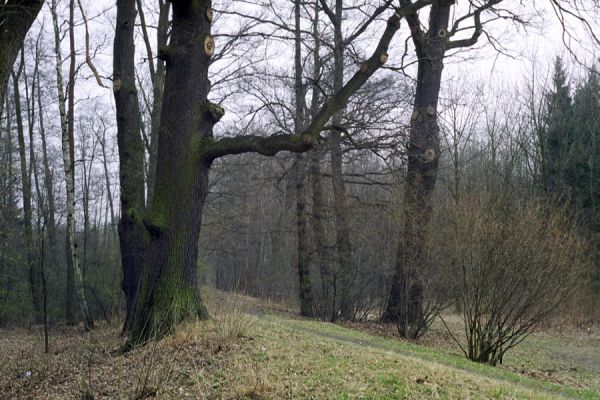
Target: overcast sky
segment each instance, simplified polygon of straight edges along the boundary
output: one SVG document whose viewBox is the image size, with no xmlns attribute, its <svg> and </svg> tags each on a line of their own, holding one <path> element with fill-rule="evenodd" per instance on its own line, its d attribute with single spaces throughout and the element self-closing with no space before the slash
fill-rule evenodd
<svg viewBox="0 0 600 400">
<path fill-rule="evenodd" d="M 551 0 L 505 0 L 502 4 L 506 8 L 517 11 L 531 22 L 525 27 L 504 20 L 491 23 L 485 28 L 505 46 L 506 54 L 501 54 L 486 42 L 486 38 L 482 36 L 476 49 L 470 49 L 447 59 L 444 74 L 444 81 L 466 76 L 473 80 L 493 80 L 509 86 L 524 84 L 534 68 L 538 76 L 545 76 L 551 68 L 552 61 L 558 55 L 563 55 L 569 64 L 577 63 L 570 52 L 576 55 L 577 59 L 589 64 L 597 57 L 599 46 L 592 41 L 590 36 L 578 21 L 572 19 L 565 21 L 568 35 L 564 35 L 563 27 L 558 21 L 551 7 Z M 90 26 L 93 47 L 100 43 L 104 44 L 95 61 L 102 75 L 106 77 L 105 83 L 110 86 L 109 78 L 112 68 L 112 44 L 114 28 L 114 0 L 84 0 L 83 4 L 88 18 L 92 19 Z M 94 102 L 105 102 L 108 107 L 113 102 L 111 90 L 98 88 L 93 79 L 79 81 L 78 90 L 82 97 L 92 97 Z M 408 34 L 406 23 L 402 22 L 403 29 L 397 35 L 390 49 L 390 65 L 398 64 L 404 50 L 404 44 Z M 287 46 L 287 51 L 278 46 L 271 48 L 269 64 L 273 66 L 291 64 L 291 46 Z M 229 10 L 249 9 L 248 2 L 223 0 L 228 4 L 215 1 L 215 8 L 223 7 Z M 235 23 L 217 17 L 213 31 L 235 30 Z M 600 33 L 600 15 L 596 9 L 585 14 L 593 29 Z M 144 64 L 145 50 L 140 35 L 137 36 L 138 68 L 148 69 Z M 152 26 L 157 2 L 145 0 L 146 18 Z M 38 22 L 43 21 L 46 29 L 50 34 L 51 24 L 47 4 Z M 454 18 L 460 16 L 468 3 L 464 0 L 457 0 Z M 372 34 L 377 35 L 386 25 L 382 19 L 372 24 Z M 83 27 L 78 26 L 78 45 L 83 47 Z M 372 40 L 364 43 L 365 52 L 371 52 Z M 64 11 L 68 4 L 66 0 L 61 0 L 60 5 Z M 423 10 L 421 20 L 426 23 L 427 10 Z M 282 1 L 291 10 L 292 1 Z M 569 45 L 569 50 L 564 46 L 563 36 Z M 415 75 L 414 68 L 408 70 L 411 76 Z M 83 68 L 83 74 L 89 77 L 90 73 Z M 226 104 L 226 109 L 231 109 L 234 104 Z M 227 113 L 224 122 L 233 116 Z M 217 37 L 217 52 L 221 43 Z M 68 54 L 65 41 L 64 55 Z M 292 24 L 291 11 L 288 16 Z M 240 102 L 233 98 L 229 102 Z M 391 11 L 382 16 L 387 18 Z M 582 0 L 591 4 L 592 0 Z"/>
</svg>

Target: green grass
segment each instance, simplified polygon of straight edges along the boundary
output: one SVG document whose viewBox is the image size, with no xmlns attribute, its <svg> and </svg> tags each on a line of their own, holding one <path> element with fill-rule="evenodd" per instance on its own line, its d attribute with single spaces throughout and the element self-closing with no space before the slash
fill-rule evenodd
<svg viewBox="0 0 600 400">
<path fill-rule="evenodd" d="M 336 325 L 313 321 L 293 320 L 271 315 L 265 315 L 258 319 L 252 329 L 252 349 L 232 354 L 223 371 L 228 380 L 214 395 L 225 398 L 300 398 L 337 399 L 448 398 L 453 399 L 486 398 L 572 398 L 595 399 L 600 398 L 600 393 L 595 390 L 560 385 L 519 374 L 503 368 L 495 368 L 471 362 L 455 355 L 407 342 L 385 339 Z"/>
<path fill-rule="evenodd" d="M 51 354 L 42 354 L 39 331 L 0 330 L 0 398 L 55 399 L 80 399 L 84 390 L 97 399 L 139 399 L 141 395 L 152 394 L 159 399 L 475 399 L 553 399 L 557 398 L 600 399 L 600 343 L 598 337 L 573 333 L 560 335 L 536 334 L 508 353 L 503 366 L 495 368 L 471 362 L 460 355 L 452 344 L 440 339 L 446 336 L 434 326 L 432 337 L 434 347 L 379 336 L 333 324 L 292 318 L 261 312 L 262 307 L 253 299 L 219 293 L 207 302 L 214 319 L 192 323 L 181 327 L 171 336 L 125 354 L 116 351 L 124 340 L 118 336 L 119 325 L 105 326 L 84 335 L 75 328 L 51 333 Z"/>
</svg>

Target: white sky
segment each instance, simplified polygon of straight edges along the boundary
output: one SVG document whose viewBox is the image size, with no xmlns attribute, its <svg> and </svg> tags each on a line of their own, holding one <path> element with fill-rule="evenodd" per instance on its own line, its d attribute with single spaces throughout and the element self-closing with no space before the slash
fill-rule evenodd
<svg viewBox="0 0 600 400">
<path fill-rule="evenodd" d="M 506 0 L 503 4 L 523 10 L 532 17 L 532 23 L 527 30 L 504 21 L 494 23 L 490 28 L 496 37 L 500 37 L 510 56 L 500 55 L 488 45 L 480 49 L 471 49 L 465 54 L 447 59 L 444 74 L 444 87 L 449 87 L 456 78 L 474 82 L 491 80 L 495 82 L 494 88 L 505 88 L 509 91 L 525 84 L 534 69 L 539 76 L 547 76 L 556 55 L 564 55 L 568 64 L 574 62 L 562 42 L 562 29 L 550 7 L 550 0 Z M 112 72 L 112 50 L 114 30 L 114 0 L 82 0 L 88 18 L 92 20 L 90 24 L 92 47 L 100 49 L 94 61 L 107 86 L 111 86 L 109 78 Z M 104 115 L 107 122 L 113 125 L 110 135 L 113 141 L 109 148 L 113 162 L 113 193 L 117 194 L 116 139 L 113 96 L 111 89 L 102 89 L 97 86 L 88 69 L 84 65 L 77 87 L 77 112 L 91 111 Z M 36 25 L 30 33 L 30 40 L 35 39 L 43 22 L 46 33 L 43 38 L 46 43 L 46 58 L 41 62 L 48 64 L 41 67 L 49 77 L 48 82 L 53 82 L 54 58 L 52 53 L 53 39 L 51 20 L 46 3 Z M 589 65 L 600 53 L 598 45 L 594 44 L 582 27 L 572 23 L 568 28 L 582 43 L 571 42 L 571 49 L 579 58 Z M 49 132 L 49 140 L 56 153 L 60 153 L 58 110 L 55 102 L 47 105 L 46 127 Z M 402 22 L 403 29 L 398 34 L 390 50 L 390 65 L 399 62 L 404 49 L 404 42 L 407 36 L 406 22 Z M 270 48 L 270 67 L 292 66 L 290 48 L 282 51 L 280 47 Z M 236 109 L 249 96 L 241 94 L 227 99 L 224 105 L 228 112 L 219 128 L 236 120 Z M 143 61 L 145 50 L 140 36 L 137 36 L 138 68 L 147 70 L 147 66 Z M 600 17 L 597 9 L 587 18 L 595 30 L 600 33 Z M 151 9 L 156 7 L 154 1 L 146 0 L 146 19 L 151 25 L 154 18 Z M 235 29 L 235 24 L 217 19 L 214 30 Z M 84 28 L 79 25 L 77 33 L 78 47 L 84 48 Z M 371 29 L 375 32 L 381 32 L 385 25 L 383 20 L 374 23 Z M 59 7 L 65 20 L 67 0 L 59 0 Z M 48 98 L 55 98 L 56 88 L 47 87 Z M 68 39 L 63 42 L 64 59 L 68 53 Z M 233 0 L 234 7 L 245 7 L 244 2 Z M 367 42 L 366 51 L 372 51 L 372 40 Z M 282 0 L 287 8 L 291 9 L 291 1 Z M 458 0 L 458 8 L 466 4 L 466 0 Z M 68 61 L 62 66 L 66 78 Z M 83 53 L 79 52 L 78 62 L 83 62 Z M 290 26 L 292 23 L 292 13 L 288 14 Z M 414 68 L 407 70 L 414 77 Z M 426 10 L 421 19 L 426 22 Z M 58 176 L 62 175 L 62 171 L 57 169 Z M 382 16 L 387 18 L 391 11 Z M 490 93 L 490 101 L 495 93 Z M 220 43 L 217 39 L 217 52 Z M 481 43 L 486 42 L 482 36 Z"/>
<path fill-rule="evenodd" d="M 556 55 L 564 55 L 568 64 L 575 61 L 562 42 L 563 30 L 552 10 L 550 0 L 505 0 L 501 5 L 517 11 L 532 21 L 526 29 L 506 21 L 495 22 L 488 26 L 494 37 L 500 38 L 510 57 L 498 53 L 488 44 L 479 49 L 472 49 L 446 60 L 444 79 L 448 80 L 458 76 L 467 76 L 471 79 L 480 80 L 492 79 L 512 85 L 521 83 L 534 67 L 539 74 L 548 72 Z M 103 12 L 91 22 L 92 47 L 96 43 L 105 43 L 95 62 L 102 75 L 110 77 L 112 68 L 112 47 L 114 20 L 114 0 L 83 0 L 88 19 Z M 589 65 L 600 53 L 598 44 L 594 44 L 581 26 L 572 19 L 567 24 L 568 31 L 581 41 L 581 44 L 570 39 L 570 48 L 578 58 Z M 93 97 L 98 101 L 113 103 L 111 90 L 99 89 L 91 79 L 86 82 L 80 80 L 78 89 L 83 97 Z M 399 62 L 404 48 L 404 41 L 407 35 L 406 23 L 402 22 L 403 28 L 398 34 L 390 50 L 390 65 Z M 290 63 L 290 53 L 274 51 L 270 62 L 273 65 Z M 600 14 L 597 10 L 588 13 L 588 22 L 600 33 Z M 139 68 L 148 69 L 141 60 L 146 55 L 141 37 L 137 36 L 137 50 L 140 61 Z M 150 23 L 154 20 L 152 10 L 156 6 L 154 1 L 144 1 L 146 18 Z M 50 33 L 51 23 L 46 6 L 38 21 L 44 21 L 46 30 Z M 249 8 L 246 2 L 234 1 L 224 7 L 228 9 Z M 455 10 L 457 17 L 468 3 L 464 0 L 458 0 Z M 380 32 L 385 25 L 384 21 L 376 21 L 372 26 L 374 31 Z M 214 31 L 231 28 L 217 19 Z M 78 45 L 83 47 L 83 29 L 79 26 Z M 64 10 L 67 4 L 66 0 L 61 0 L 58 5 Z M 426 10 L 422 12 L 421 21 L 426 22 Z M 83 67 L 83 75 L 90 76 L 89 71 Z M 486 39 L 482 36 L 478 45 L 485 43 Z M 284 3 L 291 8 L 291 1 Z M 110 82 L 106 79 L 106 84 L 110 86 Z M 67 54 L 66 47 L 62 53 Z M 52 41 L 49 34 L 48 41 Z"/>
</svg>

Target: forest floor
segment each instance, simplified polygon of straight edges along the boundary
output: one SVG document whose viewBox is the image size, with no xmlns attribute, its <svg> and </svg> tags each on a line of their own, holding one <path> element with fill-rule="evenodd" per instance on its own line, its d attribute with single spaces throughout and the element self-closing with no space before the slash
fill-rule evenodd
<svg viewBox="0 0 600 400">
<path fill-rule="evenodd" d="M 119 323 L 105 324 L 88 334 L 77 328 L 56 328 L 51 331 L 49 354 L 43 354 L 43 342 L 40 330 L 0 329 L 0 399 L 257 399 L 400 399 L 445 398 L 458 399 L 481 398 L 531 399 L 566 398 L 600 399 L 600 332 L 536 333 L 505 356 L 504 365 L 494 368 L 470 362 L 463 358 L 445 330 L 436 325 L 420 344 L 395 339 L 393 326 L 370 324 L 339 325 L 301 319 L 277 306 L 243 296 L 211 292 L 207 302 L 214 317 L 211 321 L 189 324 L 168 338 L 124 354 L 119 352 L 123 339 L 119 337 Z M 447 317 L 451 329 L 459 329 L 458 318 Z"/>
</svg>

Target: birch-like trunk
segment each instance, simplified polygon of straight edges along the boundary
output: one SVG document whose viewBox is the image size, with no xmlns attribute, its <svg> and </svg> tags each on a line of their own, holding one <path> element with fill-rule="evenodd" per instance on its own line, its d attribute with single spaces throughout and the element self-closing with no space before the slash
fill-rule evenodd
<svg viewBox="0 0 600 400">
<path fill-rule="evenodd" d="M 83 279 L 79 263 L 75 225 L 75 201 L 74 138 L 73 132 L 74 128 L 74 99 L 75 61 L 74 26 L 74 1 L 70 0 L 69 11 L 70 60 L 68 96 L 69 107 L 67 115 L 62 71 L 61 38 L 56 7 L 56 0 L 52 0 L 51 8 L 55 37 L 55 49 L 57 84 L 61 124 L 63 163 L 65 175 L 67 206 L 67 261 L 73 266 L 67 272 L 67 321 L 72 318 L 70 307 L 71 289 L 72 284 L 69 280 L 69 275 L 72 275 L 85 328 L 92 329 L 94 324 L 88 309 L 83 283 Z"/>
</svg>

